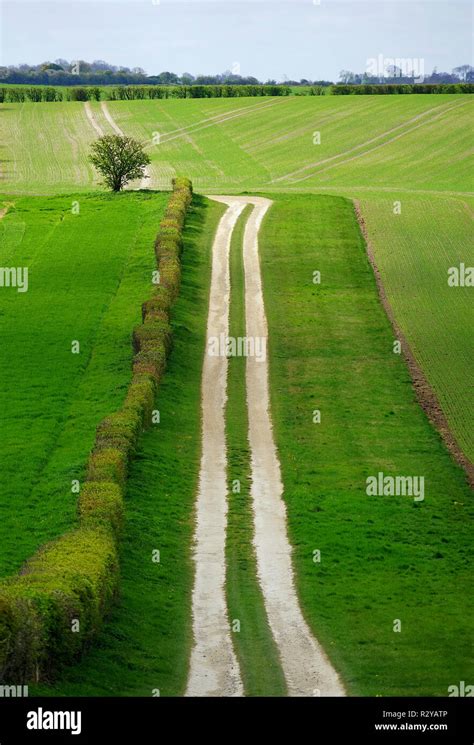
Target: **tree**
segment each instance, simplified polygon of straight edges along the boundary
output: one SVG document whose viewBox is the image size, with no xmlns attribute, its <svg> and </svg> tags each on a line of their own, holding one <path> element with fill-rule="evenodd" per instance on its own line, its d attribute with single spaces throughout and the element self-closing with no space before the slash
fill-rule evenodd
<svg viewBox="0 0 474 745">
<path fill-rule="evenodd" d="M 353 72 L 346 70 L 341 70 L 339 76 L 340 81 L 344 84 L 353 84 L 355 79 L 355 76 Z"/>
<path fill-rule="evenodd" d="M 453 73 L 457 75 L 461 80 L 466 81 L 467 78 L 469 74 L 472 70 L 473 68 L 469 65 L 465 64 L 467 65 L 462 65 L 457 67 L 453 69 Z"/>
<path fill-rule="evenodd" d="M 116 135 L 107 135 L 100 138 L 92 144 L 89 158 L 92 163 L 103 176 L 104 183 L 115 192 L 122 190 L 129 181 L 140 178 L 148 178 L 145 173 L 145 168 L 150 162 L 150 158 L 144 151 L 141 144 L 129 137 Z"/>
</svg>

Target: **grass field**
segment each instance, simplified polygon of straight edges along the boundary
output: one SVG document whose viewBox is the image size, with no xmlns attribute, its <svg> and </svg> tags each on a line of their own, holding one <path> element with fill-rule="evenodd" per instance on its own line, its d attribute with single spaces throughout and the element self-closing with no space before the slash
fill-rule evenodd
<svg viewBox="0 0 474 745">
<path fill-rule="evenodd" d="M 396 312 L 397 319 L 420 365 L 437 394 L 444 412 L 465 454 L 474 463 L 474 442 L 472 428 L 474 417 L 474 399 L 471 382 L 474 359 L 472 336 L 474 313 L 470 287 L 449 287 L 448 282 L 448 268 L 472 265 L 472 247 L 474 240 L 474 204 L 471 197 L 441 199 L 435 196 L 419 195 L 405 199 L 403 194 L 361 200 L 361 205 L 390 303 Z M 395 198 L 400 200 L 401 214 L 394 214 L 393 206 Z"/>
<path fill-rule="evenodd" d="M 249 191 L 329 193 L 358 198 L 395 313 L 427 377 L 433 385 L 454 432 L 464 450 L 472 459 L 474 444 L 468 425 L 474 414 L 474 399 L 466 394 L 466 368 L 473 356 L 467 341 L 469 314 L 466 304 L 468 288 L 448 292 L 443 284 L 447 266 L 466 259 L 466 246 L 474 237 L 471 218 L 474 184 L 472 166 L 472 95 L 442 95 L 293 97 L 277 99 L 214 99 L 106 102 L 111 115 L 123 131 L 149 144 L 148 151 L 152 159 L 150 187 L 168 188 L 173 174 L 185 174 L 193 179 L 195 189 L 203 193 L 232 193 Z M 1 171 L 5 191 L 43 193 L 88 189 L 96 183 L 87 157 L 88 147 L 96 135 L 81 103 L 0 105 L 0 143 L 11 143 L 0 150 Z M 92 112 L 104 133 L 114 132 L 99 103 L 90 103 Z M 403 215 L 393 217 L 390 200 L 403 201 Z M 429 320 L 442 314 L 443 320 L 435 334 Z M 392 285 L 389 261 L 397 261 L 397 278 Z M 443 304 L 432 286 L 442 286 Z M 412 302 L 404 286 L 417 293 Z M 437 258 L 431 261 L 434 239 Z M 451 361 L 448 374 L 443 360 Z M 459 324 L 458 309 L 466 323 Z M 413 276 L 414 261 L 419 267 Z"/>
<path fill-rule="evenodd" d="M 472 377 L 472 288 L 448 288 L 447 268 L 471 263 L 474 213 L 472 166 L 472 95 L 348 96 L 107 102 L 108 111 L 123 132 L 148 143 L 153 189 L 169 188 L 174 174 L 190 176 L 198 193 L 261 193 L 275 199 L 263 225 L 260 244 L 270 339 L 272 406 L 300 594 L 305 615 L 353 695 L 445 695 L 449 685 L 472 678 L 472 590 L 468 562 L 474 504 L 464 478 L 416 402 L 405 364 L 392 350 L 393 333 L 380 305 L 349 197 L 359 199 L 373 249 L 394 314 L 468 458 L 474 458 Z M 64 532 L 75 520 L 76 501 L 70 480 L 81 479 L 97 422 L 120 405 L 130 376 L 131 334 L 150 286 L 154 240 L 167 195 L 152 191 L 109 196 L 101 191 L 86 154 L 96 135 L 82 103 L 0 104 L 0 206 L 11 205 L 0 223 L 2 266 L 28 266 L 30 290 L 24 295 L 4 288 L 0 294 L 2 433 L 3 466 L 0 476 L 0 576 L 11 574 L 43 542 Z M 191 641 L 190 597 L 192 577 L 190 554 L 200 435 L 199 395 L 209 284 L 209 251 L 222 207 L 197 196 L 186 229 L 182 292 L 173 317 L 175 346 L 160 394 L 161 428 L 144 435 L 128 486 L 127 521 L 122 548 L 122 601 L 95 648 L 54 687 L 37 691 L 65 695 L 180 695 L 184 692 Z M 230 360 L 227 417 L 229 480 L 240 478 L 242 491 L 230 495 L 227 555 L 229 616 L 241 620 L 241 632 L 233 637 L 247 695 L 280 695 L 286 688 L 256 578 L 247 477 L 249 464 L 243 359 Z M 427 497 L 420 505 L 405 497 L 367 497 L 364 479 L 377 473 L 425 476 Z M 243 324 L 240 220 L 232 245 L 231 326 L 237 335 Z M 93 116 L 106 134 L 114 132 L 99 103 L 90 103 Z M 153 564 L 149 556 L 156 547 L 162 552 L 161 564 Z M 322 271 L 322 286 L 311 284 L 314 270 Z M 322 424 L 313 424 L 313 409 L 322 409 Z M 80 340 L 81 354 L 71 355 L 71 341 Z M 402 633 L 393 632 L 394 619 L 401 619 Z M 321 564 L 312 562 L 315 549 L 322 552 Z"/>
<path fill-rule="evenodd" d="M 131 330 L 140 318 L 140 305 L 150 288 L 153 263 L 153 240 L 166 200 L 165 194 L 122 195 L 115 197 L 107 195 L 81 196 L 79 202 L 80 214 L 72 214 L 71 207 L 77 196 L 47 198 L 14 198 L 15 204 L 0 223 L 0 242 L 3 266 L 29 266 L 29 292 L 19 293 L 13 287 L 3 288 L 0 294 L 0 329 L 2 348 L 0 372 L 2 467 L 0 475 L 1 510 L 0 531 L 0 575 L 12 573 L 45 541 L 62 533 L 75 519 L 77 494 L 71 493 L 71 480 L 82 478 L 97 423 L 121 403 L 131 372 Z M 80 354 L 72 354 L 72 343 L 76 339 L 80 344 Z"/>
<path fill-rule="evenodd" d="M 265 220 L 260 241 L 266 305 L 270 331 L 270 365 L 273 419 L 282 467 L 291 538 L 304 612 L 353 695 L 445 695 L 454 680 L 472 678 L 472 599 L 469 560 L 474 504 L 462 471 L 453 462 L 417 404 L 403 360 L 392 352 L 393 335 L 388 321 L 379 304 L 373 274 L 367 259 L 351 203 L 339 197 L 279 196 Z M 381 471 L 388 475 L 425 475 L 426 500 L 417 504 L 408 496 L 366 496 L 365 479 Z M 322 271 L 321 286 L 312 284 L 314 270 Z M 313 424 L 313 410 L 321 410 L 321 424 Z M 394 620 L 401 620 L 401 633 L 393 632 Z M 313 551 L 321 551 L 321 563 L 313 562 Z"/>
<path fill-rule="evenodd" d="M 467 156 L 472 150 L 472 95 L 436 95 L 338 97 L 334 96 L 231 100 L 227 99 L 107 102 L 107 106 L 117 124 L 128 134 L 149 143 L 154 188 L 169 188 L 172 175 L 185 173 L 192 179 L 197 191 L 222 193 L 267 188 L 287 191 L 288 187 L 307 190 L 329 186 L 445 190 L 469 190 L 472 183 Z M 7 104 L 0 106 L 0 132 L 3 191 L 41 193 L 87 189 L 93 184 L 93 172 L 86 158 L 88 147 L 96 135 L 86 116 L 84 103 Z M 106 133 L 110 126 L 103 115 L 100 104 L 92 101 L 91 108 Z M 320 145 L 315 143 L 314 132 L 320 132 Z"/>
</svg>

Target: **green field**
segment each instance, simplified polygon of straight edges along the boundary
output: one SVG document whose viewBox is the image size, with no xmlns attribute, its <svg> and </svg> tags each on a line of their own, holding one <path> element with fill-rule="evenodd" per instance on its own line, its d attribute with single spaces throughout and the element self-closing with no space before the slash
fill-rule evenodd
<svg viewBox="0 0 474 745">
<path fill-rule="evenodd" d="M 266 305 L 270 331 L 270 367 L 273 417 L 282 467 L 291 538 L 304 612 L 353 695 L 446 695 L 452 680 L 472 678 L 472 582 L 469 559 L 474 503 L 462 471 L 453 462 L 417 404 L 403 360 L 392 352 L 393 333 L 378 300 L 373 274 L 366 256 L 351 203 L 338 197 L 279 196 L 268 214 L 260 240 Z M 381 471 L 386 474 L 425 475 L 426 501 L 417 504 L 407 496 L 366 496 L 366 478 Z M 321 271 L 321 286 L 311 283 L 314 269 Z M 313 424 L 313 410 L 321 410 L 321 424 Z M 321 563 L 313 563 L 313 550 L 321 550 Z M 393 632 L 394 619 L 401 619 L 401 633 Z"/>
<path fill-rule="evenodd" d="M 107 195 L 89 195 L 48 198 L 15 198 L 15 205 L 0 222 L 0 242 L 3 266 L 29 266 L 29 292 L 19 293 L 13 286 L 0 292 L 0 331 L 2 346 L 0 373 L 2 465 L 0 473 L 1 512 L 0 529 L 0 574 L 4 576 L 18 571 L 22 563 L 44 542 L 62 533 L 75 519 L 77 494 L 71 493 L 71 480 L 82 479 L 98 422 L 121 404 L 131 373 L 131 330 L 140 320 L 140 305 L 149 290 L 153 265 L 152 243 L 166 200 L 166 194 L 122 194 L 118 198 Z M 72 354 L 72 341 L 80 342 L 80 354 Z M 78 200 L 80 213 L 74 215 L 70 206 Z"/>
<path fill-rule="evenodd" d="M 263 223 L 260 246 L 270 344 L 272 411 L 283 476 L 298 590 L 305 616 L 352 695 L 445 695 L 449 685 L 472 678 L 472 585 L 469 562 L 474 502 L 465 478 L 416 401 L 404 359 L 392 352 L 393 332 L 382 309 L 350 199 L 358 199 L 392 310 L 467 457 L 474 459 L 472 375 L 472 288 L 447 286 L 448 267 L 472 263 L 474 199 L 472 160 L 472 95 L 346 96 L 309 97 L 106 102 L 115 125 L 146 144 L 151 160 L 150 190 L 111 196 L 102 191 L 86 156 L 96 136 L 83 103 L 0 104 L 0 207 L 9 206 L 0 223 L 2 266 L 29 266 L 29 292 L 22 294 L 12 288 L 0 290 L 2 434 L 3 467 L 0 476 L 0 575 L 13 574 L 40 545 L 68 529 L 75 521 L 77 495 L 71 493 L 71 479 L 81 479 L 99 420 L 120 406 L 131 374 L 131 331 L 140 319 L 140 305 L 149 294 L 154 259 L 152 246 L 168 195 L 173 175 L 188 176 L 198 194 L 260 193 L 275 201 Z M 174 348 L 160 393 L 161 427 L 144 435 L 128 481 L 127 521 L 122 544 L 122 599 L 94 648 L 53 687 L 40 686 L 37 692 L 75 695 L 183 695 L 191 645 L 191 546 L 200 445 L 200 383 L 210 275 L 210 248 L 222 206 L 196 195 L 186 226 L 182 292 L 173 313 Z M 242 492 L 230 496 L 227 547 L 227 600 L 230 617 L 242 620 L 242 632 L 233 639 L 247 695 L 281 695 L 286 688 L 257 580 L 248 485 L 249 455 L 246 431 L 244 360 L 230 361 L 227 413 L 229 480 L 242 479 Z M 367 497 L 365 477 L 378 473 L 425 476 L 427 497 L 420 505 L 405 497 Z M 244 225 L 241 218 L 232 242 L 231 329 L 243 329 L 243 283 L 240 247 Z M 115 132 L 100 103 L 90 102 L 93 118 L 106 135 Z M 159 566 L 148 558 L 155 547 L 163 554 Z M 311 282 L 315 269 L 323 273 L 320 287 Z M 313 409 L 322 410 L 322 424 L 313 424 Z M 80 341 L 80 355 L 71 354 L 72 341 Z M 402 633 L 393 632 L 394 619 L 401 619 Z M 321 564 L 312 561 L 314 550 L 321 550 Z"/>
<path fill-rule="evenodd" d="M 445 191 L 450 190 L 469 191 L 472 187 L 472 174 L 467 156 L 472 149 L 472 96 L 443 94 L 435 96 L 418 95 L 402 96 L 299 97 L 258 99 L 226 99 L 106 102 L 114 121 L 128 134 L 150 144 L 149 151 L 152 160 L 153 188 L 169 188 L 173 174 L 185 174 L 192 179 L 196 190 L 202 192 L 228 193 L 261 189 L 287 191 L 288 187 L 312 191 L 327 187 Z M 86 158 L 88 145 L 97 136 L 86 117 L 84 103 L 7 104 L 0 106 L 0 132 L 3 191 L 41 193 L 87 189 L 93 185 L 93 171 Z M 112 132 L 97 102 L 91 102 L 91 108 L 106 132 Z M 320 144 L 313 144 L 313 132 L 320 132 Z M 155 133 L 159 134 L 159 144 L 151 144 Z"/>
<path fill-rule="evenodd" d="M 465 454 L 474 463 L 474 441 L 472 429 L 474 414 L 474 399 L 471 380 L 474 355 L 472 340 L 474 313 L 470 287 L 450 287 L 447 281 L 449 268 L 472 264 L 472 247 L 474 239 L 474 202 L 472 197 L 445 197 L 422 195 L 412 196 L 407 200 L 403 194 L 392 194 L 370 199 L 361 198 L 361 207 L 365 218 L 389 300 L 396 312 L 397 320 L 411 347 L 419 364 L 436 392 L 443 410 Z M 395 215 L 392 208 L 395 198 L 401 201 L 401 214 Z"/>
<path fill-rule="evenodd" d="M 474 235 L 470 214 L 474 187 L 472 166 L 473 96 L 443 94 L 435 96 L 335 96 L 256 99 L 214 99 L 106 102 L 111 116 L 123 131 L 147 143 L 152 162 L 150 188 L 168 188 L 174 174 L 183 174 L 193 179 L 195 190 L 202 193 L 279 192 L 297 191 L 338 194 L 360 199 L 367 225 L 396 315 L 434 389 L 461 445 L 472 459 L 474 446 L 468 423 L 474 416 L 474 399 L 466 396 L 466 367 L 473 356 L 465 337 L 470 325 L 458 323 L 458 312 L 469 315 L 465 300 L 468 290 L 445 291 L 446 268 L 460 261 L 468 262 L 467 245 Z M 7 104 L 0 106 L 0 143 L 4 143 L 0 152 L 4 190 L 14 193 L 55 193 L 89 188 L 97 184 L 87 157 L 88 147 L 97 135 L 87 118 L 83 103 Z M 407 252 L 399 251 L 396 287 L 392 292 L 386 263 L 395 257 L 391 247 L 403 242 L 412 260 L 405 260 Z M 90 103 L 91 109 L 99 126 L 108 134 L 114 133 L 98 102 Z M 389 201 L 402 201 L 402 216 L 393 216 Z M 434 333 L 428 322 L 442 313 L 443 321 Z M 416 260 L 418 282 L 414 288 L 412 269 Z M 443 296 L 443 304 L 433 290 L 433 280 Z M 320 144 L 313 144 L 313 133 L 320 132 Z M 439 248 L 432 264 L 433 239 Z M 450 360 L 450 373 L 445 372 L 443 359 Z M 425 271 L 424 257 L 430 257 L 430 268 Z M 399 289 L 409 285 L 413 297 Z M 418 323 L 421 314 L 427 322 Z"/>
</svg>

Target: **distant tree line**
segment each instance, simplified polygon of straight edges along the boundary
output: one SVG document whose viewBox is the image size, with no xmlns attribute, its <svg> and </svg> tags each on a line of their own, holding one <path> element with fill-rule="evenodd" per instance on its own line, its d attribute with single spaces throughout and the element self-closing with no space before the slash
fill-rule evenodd
<svg viewBox="0 0 474 745">
<path fill-rule="evenodd" d="M 252 76 L 245 77 L 229 70 L 217 75 L 201 75 L 195 76 L 189 73 L 184 73 L 180 76 L 167 70 L 156 75 L 147 75 L 142 68 L 117 67 L 101 60 L 90 63 L 82 60 L 70 61 L 58 59 L 53 62 L 45 62 L 38 65 L 20 65 L 0 66 L 0 83 L 18 85 L 76 86 L 139 85 L 183 86 L 234 85 L 256 86 L 263 85 L 278 85 L 276 80 L 261 81 Z M 311 81 L 304 79 L 298 81 L 284 81 L 284 85 L 332 85 L 331 81 Z"/>
<path fill-rule="evenodd" d="M 22 86 L 18 87 L 14 86 L 0 87 L 0 103 L 44 102 L 63 101 L 165 99 L 172 98 L 228 98 L 266 96 L 288 96 L 294 93 L 289 86 L 277 85 L 257 85 L 253 86 L 241 85 L 215 85 L 199 86 L 128 86 L 78 87 Z M 348 85 L 340 84 L 329 87 L 314 86 L 301 90 L 305 92 L 295 95 L 334 95 L 407 94 L 474 93 L 474 83 L 458 83 L 456 84 L 428 84 Z"/>
<path fill-rule="evenodd" d="M 400 85 L 421 84 L 436 85 L 445 84 L 474 83 L 474 67 L 467 65 L 462 65 L 453 69 L 451 73 L 445 72 L 438 72 L 436 66 L 429 75 L 422 75 L 423 79 L 419 80 L 420 75 L 413 73 L 409 75 L 405 74 L 403 69 L 396 65 L 389 65 L 386 69 L 382 70 L 379 75 L 372 75 L 368 72 L 362 73 L 356 73 L 346 70 L 340 72 L 338 85 L 388 85 L 395 84 Z"/>
<path fill-rule="evenodd" d="M 356 74 L 346 70 L 341 70 L 339 83 L 323 80 L 285 80 L 283 84 L 271 79 L 263 83 L 252 77 L 243 77 L 235 72 L 227 71 L 218 75 L 203 75 L 195 77 L 189 73 L 179 76 L 171 72 L 163 72 L 158 75 L 147 76 L 142 68 L 117 67 L 100 60 L 89 63 L 81 60 L 69 62 L 62 59 L 33 66 L 24 64 L 17 66 L 0 67 L 0 102 L 114 100 L 181 98 L 223 98 L 256 96 L 319 95 L 439 93 L 474 93 L 474 68 L 469 65 L 464 65 L 454 68 L 451 73 L 438 72 L 436 67 L 429 76 L 402 75 L 403 70 L 393 65 L 383 69 L 379 77 L 370 73 Z"/>
<path fill-rule="evenodd" d="M 234 71 L 228 70 L 218 75 L 201 75 L 195 76 L 190 73 L 184 73 L 180 76 L 167 70 L 156 75 L 149 75 L 140 67 L 132 68 L 112 65 L 102 60 L 96 60 L 90 63 L 83 60 L 71 61 L 57 59 L 53 62 L 46 62 L 36 65 L 21 64 L 21 65 L 0 66 L 0 83 L 13 85 L 48 86 L 83 86 L 87 87 L 108 86 L 180 86 L 185 88 L 201 86 L 272 86 L 281 85 L 293 87 L 309 87 L 319 91 L 334 85 L 334 81 L 305 79 L 276 81 L 272 79 L 264 82 L 252 76 L 244 77 Z M 428 75 L 424 75 L 422 80 L 418 80 L 415 74 L 408 75 L 405 70 L 393 64 L 379 71 L 379 75 L 341 70 L 337 85 L 375 85 L 424 83 L 434 85 L 464 83 L 474 82 L 474 68 L 469 65 L 462 65 L 449 72 L 438 72 L 437 67 Z"/>
</svg>

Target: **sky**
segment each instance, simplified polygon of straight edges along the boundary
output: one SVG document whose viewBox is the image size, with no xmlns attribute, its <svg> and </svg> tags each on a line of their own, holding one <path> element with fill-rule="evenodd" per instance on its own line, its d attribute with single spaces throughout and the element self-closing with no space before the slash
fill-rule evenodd
<svg viewBox="0 0 474 745">
<path fill-rule="evenodd" d="M 149 75 L 168 70 L 176 73 L 215 74 L 229 69 L 261 79 L 286 79 L 337 80 L 341 69 L 364 72 L 370 59 L 387 58 L 421 61 L 427 75 L 436 65 L 440 71 L 449 71 L 460 64 L 473 64 L 473 7 L 470 0 L 370 0 L 238 0 L 33 0 L 0 0 L 0 64 L 39 63 L 60 58 L 91 61 L 98 58 L 116 65 L 143 68 Z"/>
</svg>

